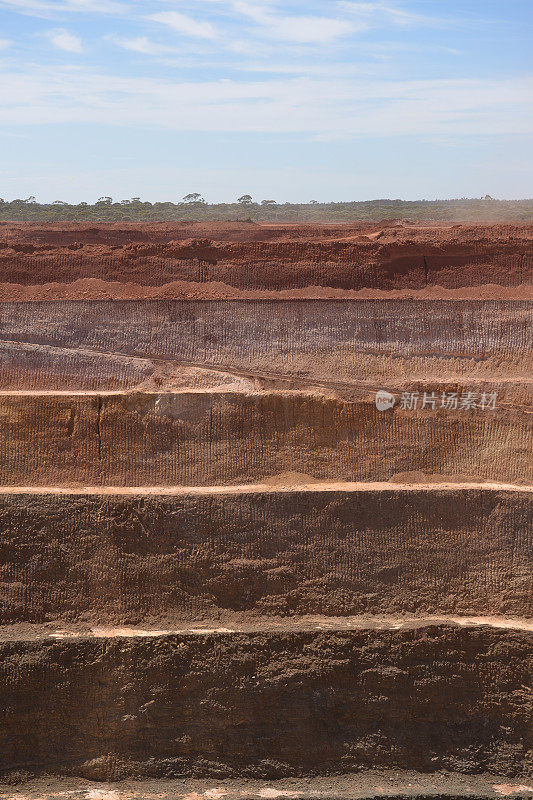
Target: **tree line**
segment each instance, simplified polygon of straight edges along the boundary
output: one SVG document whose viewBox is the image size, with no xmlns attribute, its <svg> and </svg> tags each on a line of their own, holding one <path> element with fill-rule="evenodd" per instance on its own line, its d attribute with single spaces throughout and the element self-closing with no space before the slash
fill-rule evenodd
<svg viewBox="0 0 533 800">
<path fill-rule="evenodd" d="M 483 198 L 409 201 L 386 199 L 367 201 L 335 202 L 279 203 L 274 200 L 255 201 L 251 194 L 244 194 L 233 203 L 207 203 L 200 193 L 192 192 L 175 202 L 147 202 L 138 197 L 117 201 L 108 196 L 101 197 L 94 203 L 83 202 L 74 204 L 59 200 L 49 203 L 39 203 L 34 196 L 8 201 L 0 198 L 0 221 L 102 221 L 115 222 L 168 221 L 203 221 L 208 220 L 266 222 L 298 221 L 335 222 L 391 220 L 420 221 L 480 221 L 484 222 L 511 221 L 533 221 L 533 199 L 506 201 L 494 199 L 488 195 Z"/>
</svg>

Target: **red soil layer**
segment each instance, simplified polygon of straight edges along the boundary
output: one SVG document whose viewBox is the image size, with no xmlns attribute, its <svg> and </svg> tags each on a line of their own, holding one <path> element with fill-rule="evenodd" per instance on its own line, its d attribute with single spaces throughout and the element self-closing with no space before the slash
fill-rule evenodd
<svg viewBox="0 0 533 800">
<path fill-rule="evenodd" d="M 162 244 L 190 238 L 209 238 L 222 242 L 273 242 L 342 240 L 346 237 L 368 236 L 394 239 L 400 237 L 430 241 L 436 237 L 443 239 L 467 238 L 472 241 L 485 238 L 504 240 L 511 238 L 533 240 L 533 223 L 468 224 L 399 222 L 384 220 L 377 222 L 328 223 L 276 223 L 209 221 L 204 222 L 122 223 L 98 223 L 58 222 L 54 223 L 0 222 L 0 239 L 16 243 L 29 243 L 43 245 L 66 246 L 75 241 L 87 244 L 123 245 L 133 241 Z"/>
<path fill-rule="evenodd" d="M 464 297 L 528 297 L 533 269 L 533 225 L 455 226 L 364 223 L 339 225 L 228 223 L 101 224 L 95 227 L 71 223 L 45 225 L 10 223 L 0 225 L 0 270 L 5 282 L 0 287 L 0 299 L 84 297 L 137 298 L 219 298 L 260 296 L 264 292 L 295 292 L 297 297 L 338 296 L 338 292 L 373 292 L 357 297 L 376 296 L 374 292 L 425 292 L 420 297 L 443 297 L 446 290 L 468 290 Z"/>
</svg>

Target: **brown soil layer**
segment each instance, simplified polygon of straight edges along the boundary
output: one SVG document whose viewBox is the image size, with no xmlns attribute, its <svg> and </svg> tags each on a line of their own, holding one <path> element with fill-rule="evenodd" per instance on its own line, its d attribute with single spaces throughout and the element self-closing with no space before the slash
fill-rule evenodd
<svg viewBox="0 0 533 800">
<path fill-rule="evenodd" d="M 76 779 L 36 779 L 20 785 L 0 785 L 2 800 L 54 800 L 60 797 L 67 797 L 71 800 L 376 800 L 462 800 L 466 797 L 476 800 L 500 800 L 507 797 L 528 800 L 533 796 L 532 781 L 511 782 L 505 777 L 494 775 L 467 776 L 459 773 L 440 773 L 430 774 L 393 770 L 368 770 L 363 773 L 276 780 L 186 779 L 112 782 L 104 784 Z"/>
<path fill-rule="evenodd" d="M 259 483 L 265 478 L 289 471 L 301 472 L 315 480 L 344 481 L 385 481 L 405 473 L 418 472 L 463 481 L 491 480 L 507 483 L 533 482 L 531 456 L 533 418 L 528 411 L 511 407 L 483 411 L 403 410 L 398 406 L 380 413 L 373 402 L 342 400 L 298 392 L 254 393 L 207 391 L 167 393 L 70 394 L 0 394 L 0 482 L 6 486 L 107 486 L 202 485 Z"/>
<path fill-rule="evenodd" d="M 499 287 L 516 287 L 531 283 L 533 271 L 533 225 L 419 226 L 401 224 L 291 225 L 251 225 L 234 223 L 137 225 L 101 224 L 96 225 L 7 223 L 0 225 L 0 270 L 3 277 L 2 299 L 21 298 L 20 286 L 34 287 L 24 297 L 43 297 L 39 284 L 67 284 L 88 278 L 107 283 L 86 284 L 73 291 L 96 297 L 107 291 L 110 297 L 147 297 L 154 293 L 136 294 L 136 287 L 165 287 L 168 296 L 228 297 L 228 290 L 301 290 L 308 286 L 344 290 L 423 290 L 437 286 L 435 291 L 492 285 Z M 45 291 L 48 298 L 65 296 L 65 288 L 48 286 Z M 183 282 L 206 284 L 206 289 L 185 286 Z"/>
<path fill-rule="evenodd" d="M 278 778 L 376 768 L 498 773 L 515 778 L 527 775 L 532 763 L 531 701 L 527 691 L 531 651 L 531 634 L 523 631 L 424 623 L 409 629 L 229 633 L 96 638 L 78 637 L 49 641 L 5 641 L 1 646 L 1 683 L 8 687 L 0 732 L 0 768 L 6 773 L 15 770 L 45 771 L 102 780 L 178 776 Z"/>
<path fill-rule="evenodd" d="M 407 382 L 458 382 L 468 391 L 479 391 L 468 383 L 501 381 L 530 382 L 533 371 L 533 327 L 531 323 L 531 303 L 523 301 L 266 301 L 84 301 L 0 303 L 0 387 L 7 389 L 39 388 L 62 389 L 99 388 L 103 389 L 184 385 L 175 371 L 185 366 L 240 372 L 239 378 L 260 379 L 259 388 L 269 388 L 269 380 L 292 378 L 338 389 L 365 383 L 372 388 L 391 388 Z"/>
<path fill-rule="evenodd" d="M 2 543 L 0 623 L 89 620 L 99 624 L 138 624 L 151 618 L 167 626 L 175 619 L 224 618 L 235 611 L 259 615 L 401 613 L 533 616 L 533 582 L 530 566 L 533 536 L 530 526 L 531 492 L 482 489 L 441 489 L 437 485 L 431 490 L 385 488 L 344 491 L 323 490 L 251 491 L 242 494 L 116 495 L 0 494 L 0 524 Z"/>
</svg>

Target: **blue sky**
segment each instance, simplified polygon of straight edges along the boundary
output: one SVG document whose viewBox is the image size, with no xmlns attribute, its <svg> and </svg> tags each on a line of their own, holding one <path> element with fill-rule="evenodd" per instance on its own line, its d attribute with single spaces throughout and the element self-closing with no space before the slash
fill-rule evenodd
<svg viewBox="0 0 533 800">
<path fill-rule="evenodd" d="M 417 199 L 491 195 L 503 198 L 532 197 L 533 73 L 531 55 L 533 0 L 232 0 L 0 0 L 0 196 L 6 199 L 36 195 L 38 200 L 92 201 L 105 194 L 117 199 L 176 200 L 188 192 L 199 191 L 211 202 L 230 201 L 247 192 L 259 199 L 296 202 L 385 198 Z"/>
</svg>

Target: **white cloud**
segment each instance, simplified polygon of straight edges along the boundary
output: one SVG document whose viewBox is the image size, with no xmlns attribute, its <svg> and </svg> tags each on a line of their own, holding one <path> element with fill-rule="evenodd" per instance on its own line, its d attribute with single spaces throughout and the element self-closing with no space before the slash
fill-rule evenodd
<svg viewBox="0 0 533 800">
<path fill-rule="evenodd" d="M 113 14 L 113 13 L 129 11 L 127 4 L 118 2 L 119 3 L 106 0 L 63 0 L 63 2 L 58 4 L 64 6 L 64 10 L 72 12 L 93 13 Z"/>
<path fill-rule="evenodd" d="M 299 17 L 281 17 L 270 22 L 271 34 L 282 39 L 303 43 L 324 43 L 353 32 L 354 26 L 346 21 L 317 17 L 301 16 Z"/>
<path fill-rule="evenodd" d="M 57 30 L 49 31 L 47 35 L 53 46 L 61 50 L 72 53 L 83 53 L 83 47 L 81 38 L 65 29 L 59 29 Z"/>
<path fill-rule="evenodd" d="M 360 2 L 348 0 L 341 0 L 338 3 L 339 8 L 361 20 L 366 20 L 369 24 L 372 20 L 375 22 L 380 19 L 385 22 L 400 26 L 406 27 L 418 25 L 440 25 L 446 22 L 445 20 L 408 11 L 394 4 L 377 0 L 374 2 Z"/>
<path fill-rule="evenodd" d="M 233 68 L 241 72 L 298 75 L 304 77 L 312 76 L 345 78 L 363 74 L 367 76 L 372 73 L 377 71 L 374 67 L 373 71 L 367 64 L 364 67 L 356 65 L 334 64 L 315 62 L 302 62 L 288 63 L 274 61 L 276 62 L 262 63 L 244 62 Z"/>
<path fill-rule="evenodd" d="M 134 125 L 182 131 L 292 133 L 330 138 L 337 137 L 417 135 L 431 136 L 519 134 L 533 133 L 533 113 L 526 100 L 533 90 L 533 78 L 511 78 L 504 80 L 469 80 L 388 81 L 373 79 L 326 79 L 284 78 L 262 81 L 166 82 L 156 78 L 127 78 L 89 72 L 74 67 L 59 69 L 36 66 L 29 70 L 0 77 L 0 102 L 3 124 L 96 123 L 124 126 Z"/>
<path fill-rule="evenodd" d="M 266 7 L 250 0 L 233 0 L 232 6 L 234 10 L 252 19 L 259 24 L 269 24 L 271 17 L 271 11 Z"/>
<path fill-rule="evenodd" d="M 49 17 L 54 15 L 54 13 L 75 12 L 82 13 L 98 13 L 109 14 L 124 13 L 128 11 L 128 7 L 126 4 L 112 0 L 0 0 L 0 7 L 5 7 L 12 11 L 23 14 L 41 17 Z"/>
<path fill-rule="evenodd" d="M 0 39 L 0 51 L 4 50 L 10 47 L 12 43 L 9 40 L 5 39 Z"/>
<path fill-rule="evenodd" d="M 357 29 L 366 29 L 368 25 L 362 24 L 355 26 L 351 21 L 315 16 L 292 16 L 276 14 L 269 8 L 247 0 L 234 0 L 233 5 L 234 10 L 249 18 L 262 27 L 264 33 L 273 38 L 303 43 L 324 43 L 350 33 Z"/>
<path fill-rule="evenodd" d="M 151 40 L 146 37 L 142 36 L 134 38 L 123 38 L 111 36 L 106 38 L 114 43 L 121 48 L 144 55 L 160 56 L 178 52 L 177 48 L 170 47 Z"/>
<path fill-rule="evenodd" d="M 162 12 L 149 16 L 148 19 L 163 24 L 180 33 L 190 36 L 208 39 L 214 39 L 217 35 L 215 28 L 208 22 L 200 22 L 178 12 L 172 11 Z"/>
</svg>

